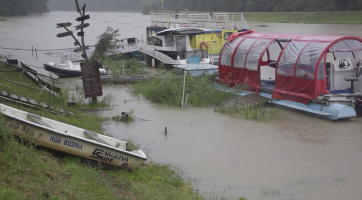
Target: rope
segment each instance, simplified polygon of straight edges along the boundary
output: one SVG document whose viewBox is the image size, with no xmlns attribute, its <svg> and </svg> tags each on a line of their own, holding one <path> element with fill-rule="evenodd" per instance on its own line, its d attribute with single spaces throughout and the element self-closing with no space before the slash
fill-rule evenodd
<svg viewBox="0 0 362 200">
<path fill-rule="evenodd" d="M 31 49 L 27 49 L 13 48 L 0 47 L 0 49 L 14 50 L 27 51 L 34 51 L 36 50 Z M 74 49 L 78 49 L 76 48 L 66 48 L 62 49 L 41 49 L 43 50 L 37 49 L 36 51 L 54 51 L 65 50 Z M 94 47 L 96 45 L 89 45 L 90 47 Z"/>
<path fill-rule="evenodd" d="M 77 48 L 72 48 L 56 49 L 38 49 L 35 51 L 58 51 L 63 50 L 76 49 L 80 47 L 75 47 Z M 36 50 L 30 49 L 28 49 L 14 48 L 0 47 L 0 49 L 14 50 L 27 51 L 34 51 Z M 119 41 L 123 41 L 128 39 L 130 38 L 127 38 L 123 39 L 119 40 Z M 90 47 L 94 47 L 97 45 L 86 45 Z M 139 41 L 136 37 L 135 39 L 138 41 Z"/>
</svg>

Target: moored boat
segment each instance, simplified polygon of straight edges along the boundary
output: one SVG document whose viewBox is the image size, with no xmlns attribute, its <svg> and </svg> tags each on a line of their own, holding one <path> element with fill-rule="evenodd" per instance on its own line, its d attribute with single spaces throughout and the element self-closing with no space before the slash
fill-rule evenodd
<svg viewBox="0 0 362 200">
<path fill-rule="evenodd" d="M 186 13 L 181 14 L 169 13 L 165 13 L 161 14 L 151 14 L 151 26 L 147 27 L 147 44 L 140 48 L 140 50 L 143 54 L 147 65 L 157 65 L 161 63 L 168 65 L 183 65 L 188 64 L 188 59 L 196 54 L 203 63 L 217 64 L 219 59 L 219 54 L 223 45 L 226 41 L 227 37 L 233 33 L 236 33 L 238 29 L 249 29 L 242 13 L 198 13 L 194 14 Z"/>
<path fill-rule="evenodd" d="M 277 105 L 313 115 L 325 119 L 334 120 L 353 117 L 357 116 L 357 111 L 356 100 L 362 93 L 362 81 L 360 81 L 362 73 L 362 38 L 351 36 L 319 36 L 307 35 L 273 34 L 247 31 L 233 34 L 229 36 L 220 55 L 219 70 L 219 83 L 231 87 L 238 85 L 247 85 L 247 90 L 241 93 L 242 96 L 253 93 L 269 98 L 271 102 Z M 218 87 L 229 92 L 232 88 Z"/>
<path fill-rule="evenodd" d="M 116 139 L 90 131 L 67 124 L 13 108 L 2 104 L 0 104 L 0 108 L 2 113 L 5 118 L 4 127 L 16 136 L 32 142 L 38 145 L 53 149 L 78 156 L 128 170 L 132 170 L 148 158 L 142 150 L 135 150 L 131 151 L 127 150 L 127 142 Z"/>
<path fill-rule="evenodd" d="M 15 65 L 18 65 L 18 60 L 16 59 L 10 59 L 6 57 L 5 57 L 7 61 L 7 63 Z"/>
<path fill-rule="evenodd" d="M 55 74 L 60 77 L 74 77 L 81 76 L 82 74 L 80 65 L 74 65 L 73 62 L 72 62 L 68 60 L 66 63 L 59 63 L 49 62 L 45 64 L 44 65 L 44 69 L 50 72 Z M 108 71 L 107 70 L 103 68 L 99 68 L 100 75 L 108 75 Z"/>
</svg>

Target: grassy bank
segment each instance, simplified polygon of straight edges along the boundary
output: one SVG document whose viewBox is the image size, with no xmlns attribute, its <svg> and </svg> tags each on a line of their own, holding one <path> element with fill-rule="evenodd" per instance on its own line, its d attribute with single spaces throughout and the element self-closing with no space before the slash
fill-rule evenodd
<svg viewBox="0 0 362 200">
<path fill-rule="evenodd" d="M 81 162 L 81 158 L 64 154 L 39 147 L 35 147 L 28 143 L 16 141 L 14 137 L 2 127 L 4 118 L 0 115 L 0 199 L 143 199 L 205 199 L 195 191 L 194 192 L 190 183 L 173 170 L 171 166 L 147 163 L 131 172 L 123 170 L 106 170 L 99 167 L 91 167 Z M 40 87 L 23 75 L 20 76 L 21 71 L 12 71 L 16 68 L 0 64 L 0 90 L 11 94 L 15 94 L 41 102 L 45 102 L 50 106 L 63 108 L 68 112 L 73 112 L 69 115 L 58 115 L 42 110 L 35 110 L 0 100 L 1 103 L 23 110 L 90 130 L 103 133 L 102 122 L 109 119 L 99 118 L 85 115 L 78 108 L 99 108 L 107 105 L 83 105 L 79 104 L 74 107 L 68 107 L 66 103 L 68 93 L 66 91 L 58 96 L 53 96 L 48 93 L 39 91 Z"/>
<path fill-rule="evenodd" d="M 28 144 L 15 141 L 11 134 L 5 131 L 1 127 L 0 134 L 0 198 L 9 200 L 16 199 L 92 199 L 122 199 L 126 200 L 133 199 L 151 200 L 156 198 L 159 199 L 205 199 L 193 191 L 190 183 L 183 181 L 182 177 L 173 171 L 169 166 L 150 163 L 136 169 L 132 172 L 121 170 L 106 170 L 95 167 L 89 167 L 85 164 L 82 164 L 80 158 L 47 151 L 47 150 L 35 147 Z M 0 121 L 3 120 L 1 116 Z"/>
<path fill-rule="evenodd" d="M 243 13 L 246 21 L 269 22 L 286 23 L 299 23 L 322 24 L 362 24 L 362 10 L 357 12 L 300 12 L 296 13 L 290 12 L 279 12 L 261 13 L 247 12 Z"/>
<path fill-rule="evenodd" d="M 0 21 L 6 21 L 6 18 L 2 16 L 0 16 Z"/>
</svg>

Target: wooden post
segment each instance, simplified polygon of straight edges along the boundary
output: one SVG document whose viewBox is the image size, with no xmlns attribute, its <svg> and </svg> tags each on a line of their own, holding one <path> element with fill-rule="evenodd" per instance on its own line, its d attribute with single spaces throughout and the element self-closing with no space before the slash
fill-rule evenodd
<svg viewBox="0 0 362 200">
<path fill-rule="evenodd" d="M 33 45 L 32 47 L 32 57 L 33 55 Z"/>
<path fill-rule="evenodd" d="M 36 55 L 36 59 L 38 57 L 37 54 L 37 49 L 35 47 Z"/>
</svg>

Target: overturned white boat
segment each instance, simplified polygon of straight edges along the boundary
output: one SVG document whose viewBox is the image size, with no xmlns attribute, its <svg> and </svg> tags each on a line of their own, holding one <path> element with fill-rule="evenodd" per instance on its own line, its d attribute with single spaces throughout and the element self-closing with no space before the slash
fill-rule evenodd
<svg viewBox="0 0 362 200">
<path fill-rule="evenodd" d="M 127 142 L 116 139 L 87 130 L 57 121 L 43 117 L 7 106 L 0 103 L 0 108 L 2 113 L 5 118 L 4 124 L 5 128 L 15 135 L 26 140 L 33 142 L 38 145 L 57 150 L 78 156 L 97 161 L 110 165 L 129 170 L 132 170 L 148 158 L 142 150 L 135 150 L 131 151 L 127 150 Z"/>
</svg>

